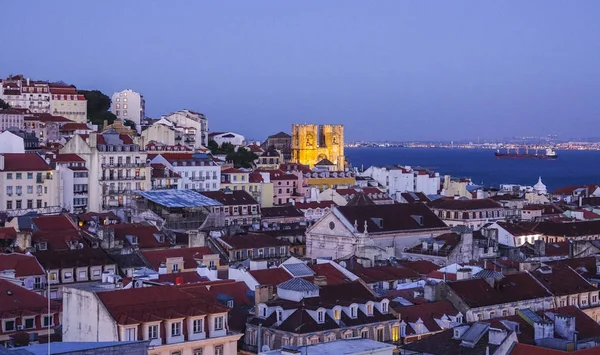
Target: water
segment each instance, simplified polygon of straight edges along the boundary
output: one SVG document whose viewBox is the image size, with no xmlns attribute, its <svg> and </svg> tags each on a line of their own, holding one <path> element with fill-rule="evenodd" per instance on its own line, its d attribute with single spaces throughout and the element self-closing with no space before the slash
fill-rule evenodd
<svg viewBox="0 0 600 355">
<path fill-rule="evenodd" d="M 364 166 L 365 169 L 372 165 L 384 166 L 389 165 L 408 165 L 414 167 L 418 166 L 434 170 L 442 175 L 449 174 L 453 177 L 471 177 L 474 183 L 497 187 L 501 184 L 509 184 L 534 185 L 540 176 L 550 192 L 559 187 L 574 185 L 595 184 L 600 183 L 600 151 L 557 151 L 559 156 L 557 160 L 496 159 L 493 150 L 425 148 L 345 148 L 345 155 L 354 168 Z"/>
</svg>

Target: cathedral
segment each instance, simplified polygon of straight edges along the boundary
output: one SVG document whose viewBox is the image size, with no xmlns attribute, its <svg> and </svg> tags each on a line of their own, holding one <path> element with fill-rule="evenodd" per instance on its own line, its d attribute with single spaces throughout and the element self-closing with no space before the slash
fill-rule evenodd
<svg viewBox="0 0 600 355">
<path fill-rule="evenodd" d="M 303 124 L 294 124 L 292 127 L 292 162 L 307 165 L 312 168 L 318 163 L 326 164 L 333 163 L 338 171 L 343 171 L 345 167 L 344 146 L 344 129 L 343 125 L 325 125 Z"/>
</svg>

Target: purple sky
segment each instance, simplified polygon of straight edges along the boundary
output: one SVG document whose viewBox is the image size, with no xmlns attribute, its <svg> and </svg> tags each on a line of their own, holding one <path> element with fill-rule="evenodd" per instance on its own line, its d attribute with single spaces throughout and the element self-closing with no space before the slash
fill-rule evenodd
<svg viewBox="0 0 600 355">
<path fill-rule="evenodd" d="M 21 73 L 31 78 L 72 83 L 83 89 L 99 89 L 108 94 L 127 88 L 141 92 L 146 98 L 148 116 L 153 117 L 186 107 L 207 114 L 212 131 L 232 130 L 258 140 L 281 130 L 290 131 L 292 123 L 344 123 L 347 139 L 384 139 L 397 140 L 430 139 L 495 138 L 516 135 L 600 136 L 594 129 L 600 120 L 600 1 L 513 0 L 500 2 L 480 1 L 324 1 L 320 0 L 286 1 L 40 1 L 3 2 L 0 28 L 4 38 L 0 60 L 0 76 Z"/>
</svg>

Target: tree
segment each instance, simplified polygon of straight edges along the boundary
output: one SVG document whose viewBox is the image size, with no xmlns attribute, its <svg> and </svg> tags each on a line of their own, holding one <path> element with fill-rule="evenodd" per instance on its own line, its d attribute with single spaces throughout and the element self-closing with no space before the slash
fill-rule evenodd
<svg viewBox="0 0 600 355">
<path fill-rule="evenodd" d="M 12 107 L 9 104 L 1 99 L 0 100 L 0 109 L 9 109 Z"/>
<path fill-rule="evenodd" d="M 129 127 L 133 130 L 135 131 L 136 130 L 136 126 L 135 122 L 131 121 L 133 120 L 125 119 L 124 121 L 124 125 Z"/>
<path fill-rule="evenodd" d="M 250 151 L 243 147 L 239 147 L 237 151 L 234 151 L 227 154 L 226 160 L 233 162 L 235 168 L 253 168 L 253 163 L 258 157 L 256 154 Z"/>
<path fill-rule="evenodd" d="M 111 99 L 105 94 L 98 90 L 79 90 L 78 93 L 84 95 L 87 101 L 88 120 L 95 124 L 102 126 L 104 125 L 104 121 L 108 121 L 108 124 L 112 124 L 117 117 L 109 111 L 111 104 Z"/>
</svg>

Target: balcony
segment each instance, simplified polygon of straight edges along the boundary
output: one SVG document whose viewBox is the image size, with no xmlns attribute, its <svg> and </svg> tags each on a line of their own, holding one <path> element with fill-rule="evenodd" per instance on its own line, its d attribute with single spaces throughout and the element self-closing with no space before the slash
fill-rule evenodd
<svg viewBox="0 0 600 355">
<path fill-rule="evenodd" d="M 208 178 L 201 176 L 192 176 L 191 179 L 193 181 L 204 181 Z"/>
<path fill-rule="evenodd" d="M 74 191 L 74 194 L 79 195 L 86 195 L 88 194 L 88 190 L 81 190 L 79 191 Z M 38 193 L 38 196 L 41 196 L 41 193 Z"/>
</svg>

